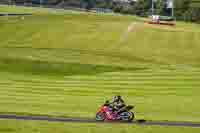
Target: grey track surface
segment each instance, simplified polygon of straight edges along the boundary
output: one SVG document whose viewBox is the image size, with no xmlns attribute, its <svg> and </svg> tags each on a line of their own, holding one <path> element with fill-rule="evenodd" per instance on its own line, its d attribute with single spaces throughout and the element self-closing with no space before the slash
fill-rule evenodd
<svg viewBox="0 0 200 133">
<path fill-rule="evenodd" d="M 23 120 L 27 120 L 40 121 L 57 122 L 62 122 L 85 123 L 111 123 L 115 124 L 119 123 L 130 124 L 144 125 L 153 126 L 171 126 L 188 127 L 196 127 L 200 128 L 200 123 L 190 122 L 183 122 L 165 121 L 150 121 L 140 120 L 136 120 L 132 122 L 97 122 L 97 121 L 93 119 L 81 118 L 72 118 L 58 117 L 40 116 L 26 116 L 14 115 L 0 114 L 0 119 L 6 119 Z"/>
<path fill-rule="evenodd" d="M 17 14 L 13 13 L 5 14 L 0 13 L 0 16 L 31 16 L 32 14 L 25 13 L 21 14 Z"/>
</svg>

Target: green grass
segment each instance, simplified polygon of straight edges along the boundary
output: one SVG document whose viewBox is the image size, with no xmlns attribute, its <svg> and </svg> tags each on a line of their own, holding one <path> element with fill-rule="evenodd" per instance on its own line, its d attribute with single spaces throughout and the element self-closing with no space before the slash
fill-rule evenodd
<svg viewBox="0 0 200 133">
<path fill-rule="evenodd" d="M 176 27 L 172 30 L 144 26 L 140 20 L 135 17 L 128 16 L 106 15 L 98 15 L 94 14 L 63 12 L 59 11 L 53 14 L 51 9 L 44 11 L 38 12 L 39 8 L 21 8 L 0 6 L 0 12 L 15 12 L 15 10 L 21 12 L 32 12 L 34 16 L 18 17 L 0 17 L 0 106 L 0 113 L 9 113 L 39 115 L 87 117 L 94 117 L 96 110 L 106 99 L 111 97 L 116 94 L 120 94 L 124 97 L 128 104 L 132 104 L 136 105 L 135 111 L 137 119 L 162 120 L 187 121 L 200 121 L 199 91 L 200 83 L 200 56 L 199 52 L 200 46 L 200 41 L 199 37 L 200 33 L 199 25 L 178 22 Z M 127 34 L 127 29 L 132 22 L 137 22 L 135 29 Z"/>
<path fill-rule="evenodd" d="M 151 132 L 157 133 L 161 133 L 159 132 L 166 133 L 172 132 L 181 133 L 186 133 L 190 132 L 195 133 L 199 133 L 200 129 L 198 128 L 193 128 L 173 127 L 167 127 L 151 126 L 153 127 L 147 126 L 141 126 L 122 124 L 91 124 L 63 123 L 53 123 L 33 121 L 33 122 L 28 121 L 28 122 L 23 121 L 5 120 L 0 120 L 0 132 L 3 133 L 28 133 L 26 132 L 33 133 L 60 133 L 78 133 L 82 132 L 87 133 L 100 133 L 104 132 L 115 133 L 128 133 L 132 132 L 149 133 L 153 133 Z"/>
<path fill-rule="evenodd" d="M 9 5 L 11 6 L 4 5 L 0 5 L 0 13 L 35 13 L 33 14 L 37 13 L 35 14 L 47 13 L 51 13 L 62 14 L 67 12 L 76 13 L 85 13 L 83 12 L 79 12 L 68 10 L 68 11 L 61 9 L 55 9 L 53 10 L 49 8 L 35 7 L 25 7 L 21 6 Z"/>
</svg>

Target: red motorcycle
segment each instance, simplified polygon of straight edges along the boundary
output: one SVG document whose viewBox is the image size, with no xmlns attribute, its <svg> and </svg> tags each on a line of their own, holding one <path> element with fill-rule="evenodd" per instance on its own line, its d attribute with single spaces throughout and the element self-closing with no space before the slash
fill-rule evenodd
<svg viewBox="0 0 200 133">
<path fill-rule="evenodd" d="M 109 106 L 108 104 L 103 104 L 105 105 L 101 106 L 99 110 L 96 114 L 96 120 L 99 121 L 125 121 L 129 122 L 133 120 L 135 116 L 134 112 L 130 111 L 130 110 L 134 108 L 133 106 L 126 106 L 124 110 L 122 112 L 112 111 L 114 110 L 110 107 Z"/>
</svg>

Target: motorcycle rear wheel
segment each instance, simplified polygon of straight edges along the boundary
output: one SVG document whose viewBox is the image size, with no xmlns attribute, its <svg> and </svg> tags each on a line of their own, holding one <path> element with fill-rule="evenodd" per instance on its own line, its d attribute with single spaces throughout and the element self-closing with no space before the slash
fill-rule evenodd
<svg viewBox="0 0 200 133">
<path fill-rule="evenodd" d="M 133 112 L 124 112 L 120 114 L 121 116 L 122 121 L 126 121 L 131 122 L 135 117 L 135 116 Z"/>
</svg>

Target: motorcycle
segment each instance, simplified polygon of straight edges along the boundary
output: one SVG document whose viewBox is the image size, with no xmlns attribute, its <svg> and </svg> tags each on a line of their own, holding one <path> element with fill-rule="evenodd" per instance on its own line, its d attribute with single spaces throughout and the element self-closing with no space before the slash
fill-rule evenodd
<svg viewBox="0 0 200 133">
<path fill-rule="evenodd" d="M 109 108 L 108 100 L 104 105 L 100 107 L 100 108 L 96 114 L 96 121 L 122 121 L 131 122 L 135 117 L 135 116 L 134 112 L 130 111 L 130 110 L 134 108 L 134 106 L 130 106 L 130 105 L 125 107 L 125 109 L 121 112 L 113 111 L 113 110 L 110 106 Z"/>
</svg>

